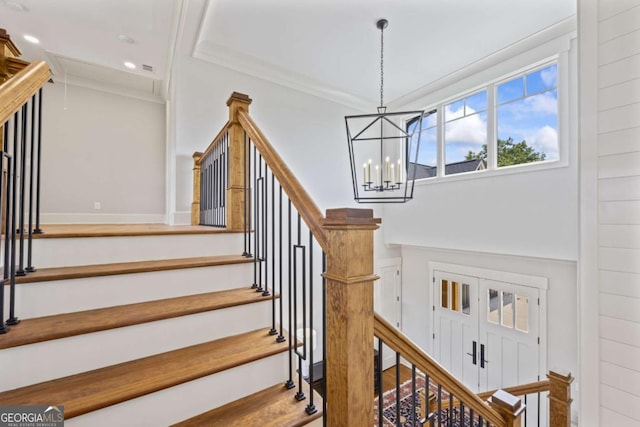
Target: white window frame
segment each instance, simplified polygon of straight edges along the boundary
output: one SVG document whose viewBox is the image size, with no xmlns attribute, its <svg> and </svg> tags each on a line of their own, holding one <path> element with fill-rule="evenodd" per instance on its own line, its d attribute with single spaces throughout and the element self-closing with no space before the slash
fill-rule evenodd
<svg viewBox="0 0 640 427">
<path fill-rule="evenodd" d="M 415 185 L 419 186 L 442 182 L 447 182 L 520 173 L 526 173 L 569 166 L 570 127 L 569 98 L 569 51 L 565 50 L 536 61 L 490 80 L 448 97 L 423 109 L 429 111 L 436 109 L 438 113 L 437 144 L 437 176 L 416 180 Z M 547 160 L 516 165 L 497 167 L 497 129 L 496 110 L 497 106 L 495 101 L 497 85 L 553 64 L 557 64 L 558 133 L 558 160 Z M 487 162 L 486 169 L 449 175 L 445 175 L 444 106 L 483 90 L 487 90 Z"/>
</svg>

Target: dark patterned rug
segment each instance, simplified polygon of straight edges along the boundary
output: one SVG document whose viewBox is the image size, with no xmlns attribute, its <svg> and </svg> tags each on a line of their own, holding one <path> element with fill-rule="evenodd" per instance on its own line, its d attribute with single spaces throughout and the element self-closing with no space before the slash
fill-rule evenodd
<svg viewBox="0 0 640 427">
<path fill-rule="evenodd" d="M 451 416 L 451 425 L 454 427 L 477 427 L 479 424 L 477 418 L 472 422 L 467 411 L 464 412 L 464 421 L 461 417 L 460 408 L 446 409 L 441 410 L 440 413 L 435 413 L 433 417 L 433 425 L 430 421 L 423 424 L 421 423 L 420 414 L 421 403 L 420 394 L 425 388 L 425 382 L 423 378 L 416 378 L 416 394 L 412 393 L 412 384 L 411 379 L 400 386 L 400 422 L 397 424 L 397 409 L 396 390 L 394 389 L 383 394 L 383 427 L 417 427 L 435 425 L 435 426 L 444 425 L 449 426 L 449 419 Z M 374 427 L 379 427 L 378 397 L 374 401 Z M 432 392 L 437 393 L 437 389 L 430 387 Z"/>
</svg>

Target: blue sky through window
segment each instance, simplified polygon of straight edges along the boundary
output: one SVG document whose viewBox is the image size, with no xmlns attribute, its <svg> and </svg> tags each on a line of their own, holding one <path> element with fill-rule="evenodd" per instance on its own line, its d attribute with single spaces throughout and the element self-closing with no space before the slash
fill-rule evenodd
<svg viewBox="0 0 640 427">
<path fill-rule="evenodd" d="M 545 153 L 545 160 L 555 160 L 559 159 L 558 148 L 558 114 L 557 63 L 520 76 L 495 86 L 496 102 L 497 138 L 504 140 L 512 138 L 514 143 L 525 141 L 538 152 Z M 469 151 L 477 152 L 481 150 L 483 144 L 487 144 L 487 90 L 457 100 L 442 107 L 444 115 L 445 157 L 446 164 L 463 160 Z M 422 122 L 422 133 L 418 157 L 418 163 L 435 167 L 437 163 L 437 115 L 440 111 L 424 118 Z M 412 140 L 413 151 L 415 155 L 415 140 Z"/>
</svg>

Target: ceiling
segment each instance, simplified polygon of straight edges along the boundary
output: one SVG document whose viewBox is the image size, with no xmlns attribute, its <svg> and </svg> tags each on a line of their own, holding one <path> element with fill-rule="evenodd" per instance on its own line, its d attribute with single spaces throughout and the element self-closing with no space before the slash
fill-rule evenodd
<svg viewBox="0 0 640 427">
<path fill-rule="evenodd" d="M 31 61 L 39 59 L 47 61 L 54 72 L 54 80 L 81 83 L 85 85 L 106 87 L 118 92 L 150 97 L 161 97 L 161 87 L 166 75 L 170 47 L 175 37 L 172 33 L 176 24 L 176 1 L 169 0 L 0 0 L 0 27 L 5 28 L 22 52 L 22 58 Z M 22 38 L 26 34 L 37 37 L 41 42 L 37 45 L 31 44 Z M 135 64 L 136 70 L 130 70 L 124 66 L 125 60 Z M 151 66 L 153 71 L 143 71 L 143 64 Z"/>
<path fill-rule="evenodd" d="M 6 29 L 27 60 L 44 59 L 52 66 L 56 79 L 108 86 L 126 92 L 140 93 L 162 98 L 161 86 L 165 87 L 176 39 L 183 33 L 196 33 L 188 53 L 204 60 L 342 102 L 363 106 L 379 103 L 379 75 L 380 33 L 374 25 L 381 16 L 389 20 L 389 26 L 385 31 L 385 101 L 392 101 L 530 35 L 575 15 L 577 0 L 220 0 L 0 0 L 0 27 Z M 40 38 L 40 45 L 31 45 L 22 38 L 25 33 Z M 187 10 L 197 18 L 181 19 L 180 14 Z M 138 66 L 133 72 L 124 66 L 126 60 Z M 133 43 L 118 40 L 120 35 L 129 37 Z M 153 66 L 153 71 L 142 71 L 143 64 Z"/>
</svg>

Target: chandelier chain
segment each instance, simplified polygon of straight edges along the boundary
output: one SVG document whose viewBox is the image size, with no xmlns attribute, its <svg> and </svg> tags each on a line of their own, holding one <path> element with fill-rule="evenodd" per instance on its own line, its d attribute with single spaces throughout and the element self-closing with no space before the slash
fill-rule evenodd
<svg viewBox="0 0 640 427">
<path fill-rule="evenodd" d="M 380 107 L 384 106 L 383 98 L 384 78 L 384 28 L 385 27 L 381 28 L 381 40 L 380 47 L 381 45 L 380 62 Z"/>
</svg>

